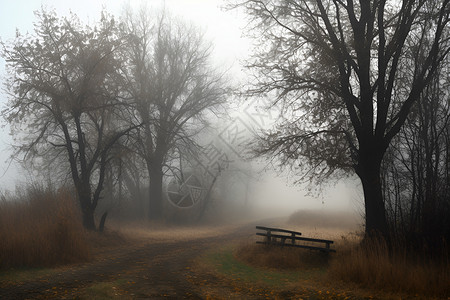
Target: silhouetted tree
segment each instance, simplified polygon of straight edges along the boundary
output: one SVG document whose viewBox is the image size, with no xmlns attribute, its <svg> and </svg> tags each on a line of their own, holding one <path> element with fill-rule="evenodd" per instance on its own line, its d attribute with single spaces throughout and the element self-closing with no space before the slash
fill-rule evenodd
<svg viewBox="0 0 450 300">
<path fill-rule="evenodd" d="M 441 249 L 443 240 L 450 238 L 450 222 L 448 218 L 450 211 L 450 176 L 449 171 L 450 153 L 449 149 L 450 145 L 450 79 L 448 75 L 448 69 L 450 65 L 450 60 L 448 56 L 438 69 L 432 80 L 413 107 L 403 127 L 391 143 L 382 166 L 383 190 L 387 206 L 388 218 L 393 233 L 399 236 L 406 237 L 412 242 L 426 242 L 431 250 Z M 420 57 L 415 59 L 420 61 Z"/>
<path fill-rule="evenodd" d="M 328 176 L 340 170 L 356 172 L 362 183 L 365 205 L 366 233 L 376 232 L 387 234 L 387 226 L 380 174 L 380 169 L 384 155 L 393 137 L 397 135 L 407 118 L 413 105 L 430 82 L 440 63 L 449 51 L 449 1 L 405 0 L 401 1 L 303 0 L 249 0 L 240 2 L 237 6 L 243 7 L 251 18 L 252 32 L 259 43 L 249 67 L 258 72 L 255 77 L 255 87 L 249 92 L 255 94 L 265 94 L 273 91 L 277 93 L 274 103 L 280 103 L 284 109 L 284 118 L 276 129 L 265 136 L 259 148 L 260 154 L 274 154 L 279 156 L 284 164 L 308 164 L 318 177 Z M 410 50 L 424 59 L 414 63 L 409 55 L 403 55 Z M 406 67 L 413 68 L 413 72 L 407 74 L 401 70 Z M 414 49 L 409 49 L 408 40 L 415 42 Z M 404 75 L 410 76 L 409 80 L 403 80 Z"/>
<path fill-rule="evenodd" d="M 21 140 L 21 144 L 18 148 L 16 154 L 23 154 L 25 160 L 36 159 L 45 156 L 67 162 L 77 194 L 82 213 L 84 226 L 89 229 L 95 229 L 94 212 L 97 206 L 104 183 L 106 166 L 110 158 L 109 151 L 118 139 L 132 129 L 126 122 L 115 122 L 123 112 L 118 83 L 120 63 L 117 59 L 116 51 L 120 45 L 120 41 L 117 37 L 116 24 L 113 18 L 103 12 L 101 20 L 94 28 L 83 26 L 75 15 L 58 19 L 55 13 L 42 10 L 36 14 L 37 18 L 34 35 L 17 35 L 14 41 L 3 46 L 2 54 L 10 71 L 7 86 L 10 97 L 7 108 L 3 113 Z"/>
<path fill-rule="evenodd" d="M 223 103 L 227 92 L 222 75 L 215 71 L 210 65 L 211 46 L 205 42 L 202 34 L 193 26 L 167 16 L 164 12 L 153 18 L 142 8 L 138 15 L 129 11 L 125 16 L 123 34 L 128 41 L 126 54 L 127 68 L 127 80 L 128 91 L 134 102 L 134 108 L 133 117 L 137 123 L 144 124 L 135 136 L 134 150 L 142 157 L 145 162 L 149 176 L 150 193 L 149 218 L 154 219 L 160 217 L 162 212 L 162 190 L 164 167 L 170 154 L 178 143 L 189 141 L 193 131 L 195 121 L 200 119 L 205 112 Z"/>
</svg>

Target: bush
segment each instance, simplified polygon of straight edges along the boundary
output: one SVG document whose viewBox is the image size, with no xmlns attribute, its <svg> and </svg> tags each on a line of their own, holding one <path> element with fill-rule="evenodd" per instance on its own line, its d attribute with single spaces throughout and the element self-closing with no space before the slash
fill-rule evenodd
<svg viewBox="0 0 450 300">
<path fill-rule="evenodd" d="M 74 198 L 68 191 L 62 190 L 56 192 L 49 189 L 34 186 L 18 192 L 16 196 L 2 197 L 0 204 L 0 267 L 32 267 L 51 266 L 86 260 L 90 257 L 89 247 Z"/>
</svg>

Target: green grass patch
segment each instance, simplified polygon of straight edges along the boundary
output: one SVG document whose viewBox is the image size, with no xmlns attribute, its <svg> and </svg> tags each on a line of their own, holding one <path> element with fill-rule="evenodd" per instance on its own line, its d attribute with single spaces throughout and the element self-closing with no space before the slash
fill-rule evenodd
<svg viewBox="0 0 450 300">
<path fill-rule="evenodd" d="M 215 274 L 229 282 L 237 290 L 244 290 L 251 291 L 251 296 L 264 298 L 279 299 L 347 299 L 347 293 L 338 291 L 326 285 L 327 275 L 327 266 L 321 262 L 315 268 L 309 264 L 290 269 L 266 267 L 253 265 L 243 259 L 239 254 L 243 246 L 229 245 L 224 247 L 211 250 L 204 255 L 202 261 L 203 267 L 208 270 L 212 269 Z M 272 248 L 271 252 L 277 252 L 278 250 Z M 299 255 L 305 255 L 301 251 Z"/>
<path fill-rule="evenodd" d="M 84 290 L 80 299 L 104 300 L 111 299 L 124 299 L 123 291 L 121 287 L 128 282 L 124 279 L 120 279 L 115 281 L 109 282 L 99 282 L 92 285 L 88 287 Z"/>
<path fill-rule="evenodd" d="M 237 259 L 234 254 L 235 250 L 233 247 L 229 246 L 228 247 L 220 248 L 210 252 L 206 256 L 207 264 L 212 265 L 216 268 L 216 272 L 232 279 L 250 283 L 262 283 L 269 286 L 279 286 L 287 284 L 293 284 L 298 283 L 299 280 L 310 280 L 326 275 L 326 268 L 314 268 L 303 270 L 279 270 L 252 266 Z"/>
<path fill-rule="evenodd" d="M 10 284 L 17 284 L 23 282 L 35 280 L 41 277 L 46 277 L 51 275 L 57 273 L 58 269 L 50 268 L 13 268 L 15 269 L 0 270 L 0 282 Z"/>
</svg>

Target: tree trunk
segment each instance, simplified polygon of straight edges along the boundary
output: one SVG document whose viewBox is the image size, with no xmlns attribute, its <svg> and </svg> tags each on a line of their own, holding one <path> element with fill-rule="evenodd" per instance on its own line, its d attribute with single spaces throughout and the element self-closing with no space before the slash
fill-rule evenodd
<svg viewBox="0 0 450 300">
<path fill-rule="evenodd" d="M 86 229 L 94 231 L 96 230 L 94 215 L 94 211 L 95 209 L 92 204 L 91 199 L 91 192 L 89 184 L 81 184 L 77 186 L 77 190 L 78 198 L 81 208 L 82 213 L 83 225 Z"/>
<path fill-rule="evenodd" d="M 99 232 L 103 232 L 104 231 L 105 221 L 106 223 L 106 218 L 108 214 L 108 213 L 109 212 L 105 211 L 101 218 L 101 220 L 99 226 Z"/>
<path fill-rule="evenodd" d="M 214 177 L 212 182 L 204 198 L 204 202 L 197 218 L 197 222 L 201 222 L 200 221 L 203 217 L 206 211 L 208 205 L 210 201 L 211 192 L 217 179 L 220 174 L 220 169 L 219 172 Z"/>
<path fill-rule="evenodd" d="M 359 163 L 356 172 L 360 178 L 362 184 L 365 204 L 365 218 L 366 222 L 365 231 L 366 236 L 380 235 L 388 239 L 388 228 L 386 216 L 385 205 L 383 199 L 381 177 L 381 168 L 382 154 L 385 151 L 377 151 L 377 147 L 369 147 L 369 150 L 366 155 L 361 155 Z"/>
<path fill-rule="evenodd" d="M 87 229 L 95 232 L 96 228 L 94 216 L 94 209 L 92 209 L 91 205 L 87 204 L 89 205 L 82 205 L 82 210 L 83 226 Z"/>
<path fill-rule="evenodd" d="M 158 219 L 162 217 L 162 206 L 163 198 L 162 191 L 163 177 L 162 166 L 157 166 L 153 165 L 152 169 L 149 172 L 149 177 L 150 181 L 149 188 L 149 219 L 152 220 Z"/>
</svg>

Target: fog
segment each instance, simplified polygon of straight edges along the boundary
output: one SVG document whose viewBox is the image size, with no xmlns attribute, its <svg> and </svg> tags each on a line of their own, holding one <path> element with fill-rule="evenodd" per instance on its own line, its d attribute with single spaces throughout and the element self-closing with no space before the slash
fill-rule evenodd
<svg viewBox="0 0 450 300">
<path fill-rule="evenodd" d="M 265 174 L 262 179 L 254 184 L 250 201 L 256 206 L 264 209 L 275 211 L 279 210 L 280 212 L 285 214 L 297 210 L 321 210 L 326 211 L 333 210 L 350 211 L 357 210 L 359 201 L 357 193 L 358 189 L 357 183 L 353 181 L 340 181 L 336 183 L 331 183 L 323 188 L 323 191 L 315 195 L 308 194 L 308 187 L 303 184 L 299 186 L 292 184 L 286 184 L 287 179 L 285 177 L 278 175 L 274 172 L 270 172 L 269 174 Z"/>
<path fill-rule="evenodd" d="M 244 102 L 234 99 L 235 102 L 226 114 L 228 118 L 218 119 L 215 115 L 210 118 L 211 129 L 196 139 L 206 149 L 210 146 L 221 151 L 228 162 L 214 187 L 215 192 L 213 205 L 208 205 L 208 210 L 215 215 L 222 212 L 236 214 L 246 217 L 261 218 L 287 216 L 298 210 L 313 210 L 322 212 L 333 211 L 346 211 L 359 217 L 361 213 L 361 194 L 357 179 L 335 180 L 323 184 L 320 192 L 305 183 L 297 183 L 302 174 L 294 172 L 279 171 L 275 161 L 269 158 L 251 159 L 250 147 L 247 142 L 256 134 L 273 126 L 279 116 L 277 107 L 267 108 L 268 99 L 261 99 Z M 213 43 L 213 57 L 219 69 L 228 70 L 229 76 L 237 86 L 245 77 L 242 64 L 251 49 L 250 41 L 242 35 L 246 23 L 245 19 L 239 11 L 225 11 L 221 9 L 222 1 L 199 0 L 189 1 L 146 1 L 146 5 L 159 7 L 164 6 L 168 11 L 200 26 L 205 32 L 205 37 Z M 8 41 L 14 37 L 16 29 L 23 33 L 32 32 L 34 19 L 33 12 L 41 6 L 56 10 L 58 15 L 67 15 L 72 11 L 87 23 L 97 19 L 102 8 L 116 15 L 120 15 L 125 3 L 117 1 L 65 1 L 47 0 L 45 1 L 13 1 L 3 2 L 0 12 L 0 36 L 2 41 Z M 12 152 L 11 146 L 14 142 L 9 133 L 9 128 L 2 118 L 2 130 L 0 136 L 1 163 L 0 168 L 0 189 L 13 191 L 16 185 L 25 185 L 31 182 L 43 180 L 34 173 L 21 167 L 17 162 L 9 158 Z M 124 205 L 115 200 L 104 200 L 98 210 L 100 214 L 104 210 L 118 210 Z M 242 170 L 243 164 L 250 173 L 245 181 L 239 179 L 233 183 L 223 177 L 229 176 L 234 177 Z M 203 165 L 205 173 L 211 169 L 208 180 L 217 175 L 212 165 Z M 0 95 L 0 106 L 4 109 L 8 97 L 3 89 Z M 1 80 L 4 81 L 5 62 L 0 58 Z M 127 2 L 135 9 L 142 5 L 140 0 Z"/>
<path fill-rule="evenodd" d="M 235 11 L 225 12 L 222 8 L 225 3 L 221 0 L 188 0 L 184 1 L 172 0 L 151 0 L 147 1 L 137 0 L 118 1 L 100 0 L 61 1 L 55 0 L 21 0 L 17 1 L 0 1 L 0 41 L 7 42 L 14 38 L 17 30 L 22 34 L 33 33 L 33 24 L 36 20 L 34 13 L 42 8 L 56 11 L 59 16 L 67 16 L 74 12 L 83 22 L 92 23 L 99 19 L 101 11 L 105 9 L 116 16 L 120 16 L 127 5 L 136 10 L 143 6 L 151 9 L 165 9 L 172 14 L 194 24 L 204 31 L 206 39 L 212 42 L 214 50 L 212 54 L 220 69 L 227 70 L 234 75 L 229 77 L 237 81 L 244 76 L 240 62 L 248 53 L 250 47 L 248 39 L 244 38 L 241 29 L 246 25 L 242 15 Z M 35 179 L 35 174 L 10 157 L 13 152 L 12 147 L 15 143 L 13 137 L 9 136 L 10 128 L 4 118 L 0 118 L 0 191 L 8 191 L 13 192 L 17 186 L 23 186 Z M 0 111 L 6 108 L 8 96 L 4 88 L 6 71 L 4 58 L 0 56 L 0 82 L 2 86 L 0 90 Z"/>
<path fill-rule="evenodd" d="M 448 75 L 450 44 L 448 33 L 450 1 L 387 1 L 374 1 L 369 5 L 349 1 L 193 0 L 0 0 L 0 299 L 161 299 L 297 299 L 450 298 L 449 222 L 448 147 L 449 134 Z"/>
</svg>

